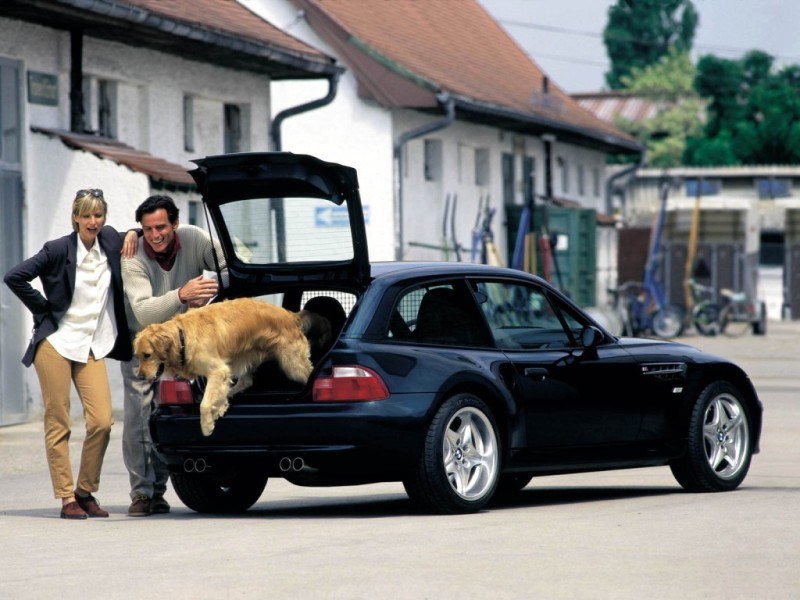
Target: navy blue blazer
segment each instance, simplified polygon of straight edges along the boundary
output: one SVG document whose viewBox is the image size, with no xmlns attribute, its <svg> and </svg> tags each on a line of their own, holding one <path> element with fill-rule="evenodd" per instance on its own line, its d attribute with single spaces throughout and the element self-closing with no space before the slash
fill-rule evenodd
<svg viewBox="0 0 800 600">
<path fill-rule="evenodd" d="M 23 364 L 30 367 L 39 343 L 57 330 L 59 322 L 71 305 L 75 284 L 78 235 L 74 231 L 68 235 L 47 242 L 37 254 L 13 267 L 4 275 L 4 282 L 33 314 L 34 330 L 29 346 L 22 359 Z M 107 257 L 112 276 L 111 280 L 117 329 L 117 337 L 114 346 L 108 357 L 125 362 L 131 359 L 132 351 L 125 309 L 121 272 L 121 250 L 125 234 L 119 232 L 107 224 L 100 231 L 97 240 Z M 37 277 L 41 280 L 44 296 L 29 283 Z"/>
</svg>

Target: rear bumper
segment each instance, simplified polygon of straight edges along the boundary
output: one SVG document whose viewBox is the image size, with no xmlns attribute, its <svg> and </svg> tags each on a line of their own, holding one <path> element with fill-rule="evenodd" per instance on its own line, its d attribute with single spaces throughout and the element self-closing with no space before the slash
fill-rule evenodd
<svg viewBox="0 0 800 600">
<path fill-rule="evenodd" d="M 172 471 L 192 472 L 200 464 L 209 475 L 216 471 L 222 474 L 245 468 L 267 472 L 271 476 L 283 476 L 294 471 L 293 467 L 286 468 L 286 458 L 293 465 L 302 465 L 303 470 L 343 476 L 366 477 L 375 480 L 390 480 L 399 478 L 396 470 L 412 468 L 416 463 L 426 435 L 430 398 L 415 395 L 399 401 L 394 399 L 379 402 L 320 405 L 233 405 L 225 416 L 217 421 L 214 432 L 208 438 L 202 435 L 197 407 L 158 408 L 150 418 L 151 435 L 158 455 Z"/>
</svg>

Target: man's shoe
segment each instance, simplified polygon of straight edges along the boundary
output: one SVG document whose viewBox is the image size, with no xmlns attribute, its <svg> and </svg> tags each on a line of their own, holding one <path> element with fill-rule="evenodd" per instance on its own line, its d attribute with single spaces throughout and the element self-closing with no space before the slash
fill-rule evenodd
<svg viewBox="0 0 800 600">
<path fill-rule="evenodd" d="M 76 501 L 74 501 L 62 506 L 60 517 L 63 519 L 67 519 L 80 520 L 87 519 L 87 514 Z"/>
<path fill-rule="evenodd" d="M 76 500 L 81 509 L 83 509 L 88 517 L 96 518 L 98 517 L 102 518 L 109 517 L 109 513 L 100 507 L 95 497 L 90 494 L 86 497 L 82 497 L 76 494 Z"/>
<path fill-rule="evenodd" d="M 163 494 L 155 494 L 152 499 L 150 506 L 150 510 L 151 514 L 165 514 L 170 512 L 170 506 L 166 500 L 164 499 Z"/>
<path fill-rule="evenodd" d="M 140 495 L 135 497 L 128 510 L 128 516 L 135 517 L 149 516 L 151 514 L 151 503 L 150 498 Z"/>
</svg>

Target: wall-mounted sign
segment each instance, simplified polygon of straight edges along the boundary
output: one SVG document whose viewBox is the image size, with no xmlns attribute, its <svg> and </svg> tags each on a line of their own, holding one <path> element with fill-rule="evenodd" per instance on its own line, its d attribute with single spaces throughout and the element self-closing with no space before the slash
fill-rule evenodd
<svg viewBox="0 0 800 600">
<path fill-rule="evenodd" d="M 56 75 L 32 71 L 27 71 L 28 87 L 28 99 L 29 103 L 53 106 L 58 106 L 58 80 Z"/>
</svg>

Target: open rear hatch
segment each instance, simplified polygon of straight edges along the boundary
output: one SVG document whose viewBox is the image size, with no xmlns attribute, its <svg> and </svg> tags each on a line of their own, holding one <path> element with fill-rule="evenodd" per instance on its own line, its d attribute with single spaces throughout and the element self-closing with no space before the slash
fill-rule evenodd
<svg viewBox="0 0 800 600">
<path fill-rule="evenodd" d="M 213 156 L 194 160 L 198 167 L 190 172 L 197 184 L 223 248 L 229 272 L 229 287 L 235 290 L 234 296 L 255 296 L 269 293 L 276 288 L 299 283 L 320 289 L 332 284 L 362 287 L 369 278 L 369 262 L 363 211 L 360 199 L 356 170 L 350 167 L 322 161 L 312 156 L 282 152 L 278 153 L 247 153 Z"/>
</svg>

